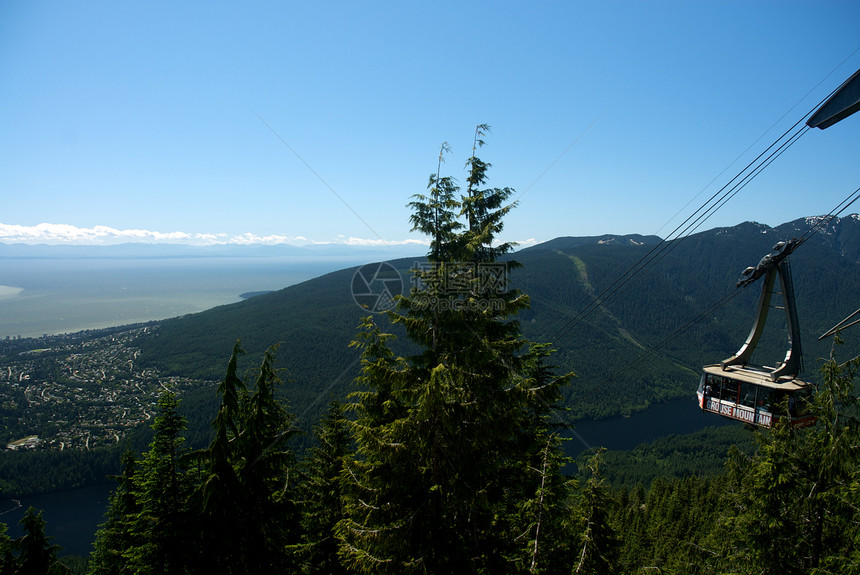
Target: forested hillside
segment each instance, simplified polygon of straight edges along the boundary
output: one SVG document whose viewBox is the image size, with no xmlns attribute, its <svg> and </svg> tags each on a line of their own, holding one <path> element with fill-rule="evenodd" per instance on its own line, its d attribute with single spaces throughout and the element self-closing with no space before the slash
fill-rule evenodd
<svg viewBox="0 0 860 575">
<path fill-rule="evenodd" d="M 651 403 L 692 394 L 702 364 L 716 362 L 734 353 L 746 337 L 754 319 L 760 284 L 753 285 L 704 320 L 680 335 L 675 332 L 732 290 L 743 269 L 756 263 L 779 241 L 804 234 L 812 224 L 804 219 L 773 229 L 754 222 L 702 232 L 667 246 L 660 246 L 658 237 L 606 236 L 587 238 L 561 238 L 505 256 L 523 265 L 510 274 L 510 284 L 530 295 L 531 307 L 518 315 L 525 335 L 534 341 L 551 342 L 558 351 L 554 360 L 561 370 L 574 370 L 578 376 L 564 394 L 576 417 L 600 417 L 643 409 Z M 233 344 L 239 338 L 249 354 L 243 369 L 257 361 L 268 346 L 279 343 L 280 367 L 285 368 L 286 396 L 295 410 L 312 422 L 329 396 L 343 398 L 358 370 L 358 355 L 347 346 L 363 312 L 353 300 L 350 290 L 356 267 L 234 304 L 164 322 L 155 334 L 141 343 L 144 361 L 168 373 L 215 378 Z M 853 310 L 860 287 L 860 223 L 854 216 L 835 220 L 791 255 L 807 372 L 813 380 L 821 359 L 829 354 L 827 344 L 818 344 L 817 337 Z M 783 358 L 786 344 L 782 311 L 774 310 L 755 360 L 770 366 Z M 607 289 L 658 246 L 662 253 L 656 262 L 611 298 L 593 307 Z M 390 261 L 399 271 L 408 290 L 414 265 L 421 257 Z"/>
<path fill-rule="evenodd" d="M 511 188 L 484 188 L 488 165 L 474 155 L 486 126 L 478 126 L 464 190 L 438 172 L 430 178 L 427 193 L 413 196 L 412 226 L 432 238 L 427 261 L 416 273 L 419 281 L 384 314 L 369 315 L 348 299 L 352 270 L 198 315 L 172 320 L 143 341 L 150 361 L 164 371 L 196 369 L 207 375 L 223 366 L 208 410 L 196 389 L 185 395 L 201 409 L 191 417 L 211 419 L 209 444 L 193 450 L 187 440 L 201 431 L 180 412 L 180 399 L 168 388 L 160 395 L 145 452 L 128 451 L 87 568 L 89 573 L 497 574 L 674 573 L 855 573 L 860 571 L 860 459 L 857 452 L 860 406 L 856 393 L 858 354 L 829 342 L 817 392 L 805 406 L 818 420 L 812 428 L 794 428 L 784 416 L 767 433 L 732 427 L 662 440 L 625 454 L 588 453 L 579 460 L 576 476 L 562 446 L 570 417 L 630 411 L 655 400 L 693 392 L 698 362 L 714 361 L 734 351 L 748 324 L 756 294 L 743 294 L 678 339 L 664 336 L 723 294 L 751 253 L 765 254 L 781 233 L 753 223 L 703 234 L 681 243 L 632 287 L 612 299 L 600 294 L 657 242 L 652 239 L 557 240 L 516 254 L 526 268 L 506 264 L 512 245 L 494 242 L 510 209 Z M 838 240 L 824 236 L 794 259 L 799 293 L 815 293 L 800 308 L 813 318 L 804 334 L 840 320 L 857 289 L 858 269 Z M 31 509 L 22 520 L 24 535 L 12 541 L 0 528 L 0 573 L 66 573 L 39 513 Z M 313 418 L 314 447 L 300 452 L 293 440 L 317 404 L 325 415 Z M 763 346 L 765 355 L 781 351 L 777 328 Z M 250 370 L 242 346 L 255 346 Z M 576 317 L 596 297 L 594 313 Z M 334 336 L 334 325 L 359 324 Z M 343 402 L 327 399 L 348 387 Z M 656 358 L 640 363 L 646 349 Z M 788 401 L 776 408 L 789 415 Z"/>
</svg>

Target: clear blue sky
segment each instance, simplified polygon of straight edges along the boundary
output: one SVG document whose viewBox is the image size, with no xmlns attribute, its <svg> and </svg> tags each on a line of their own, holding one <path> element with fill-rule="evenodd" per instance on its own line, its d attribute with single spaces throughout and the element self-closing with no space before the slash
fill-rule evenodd
<svg viewBox="0 0 860 575">
<path fill-rule="evenodd" d="M 494 128 L 480 156 L 493 164 L 490 185 L 514 187 L 521 194 L 520 205 L 507 220 L 505 239 L 544 241 L 558 236 L 612 233 L 668 234 L 665 224 L 680 211 L 684 217 L 860 66 L 860 3 L 853 0 L 814 2 L 773 1 L 411 2 L 35 2 L 10 0 L 0 3 L 0 241 L 44 241 L 44 233 L 86 241 L 204 241 L 206 237 L 332 242 L 353 238 L 394 242 L 422 238 L 409 230 L 409 196 L 423 192 L 443 140 L 452 146 L 444 172 L 462 178 L 475 124 L 488 123 Z M 860 113 L 825 131 L 810 131 L 701 229 L 754 220 L 771 225 L 829 211 L 860 184 L 860 118 Z"/>
</svg>

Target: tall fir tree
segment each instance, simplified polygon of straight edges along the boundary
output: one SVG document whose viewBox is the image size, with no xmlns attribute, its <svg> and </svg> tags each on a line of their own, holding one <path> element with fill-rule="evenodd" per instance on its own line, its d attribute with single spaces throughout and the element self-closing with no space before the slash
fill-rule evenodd
<svg viewBox="0 0 860 575">
<path fill-rule="evenodd" d="M 554 351 L 549 344 L 532 344 L 525 358 L 526 384 L 518 390 L 532 395 L 532 401 L 522 401 L 526 408 L 520 417 L 519 427 L 516 432 L 517 450 L 527 458 L 528 465 L 510 466 L 507 476 L 502 479 L 505 484 L 520 486 L 508 491 L 518 496 L 512 505 L 519 511 L 508 521 L 513 541 L 523 541 L 513 555 L 521 570 L 531 574 L 568 573 L 575 556 L 576 525 L 573 495 L 577 481 L 564 475 L 562 469 L 572 462 L 564 453 L 562 430 L 565 426 L 559 416 L 565 412 L 557 406 L 561 399 L 561 389 L 573 376 L 572 372 L 561 376 L 556 375 L 554 367 L 546 363 Z"/>
<path fill-rule="evenodd" d="M 581 497 L 580 515 L 582 524 L 580 532 L 580 550 L 573 573 L 577 575 L 608 575 L 616 572 L 617 557 L 620 544 L 609 522 L 610 515 L 609 508 L 611 501 L 599 469 L 602 459 L 602 452 L 598 451 L 588 461 L 589 476 Z"/>
<path fill-rule="evenodd" d="M 68 573 L 66 566 L 59 561 L 58 556 L 61 547 L 50 543 L 51 537 L 47 536 L 45 529 L 46 523 L 42 516 L 42 512 L 30 507 L 19 522 L 22 527 L 23 535 L 14 541 L 14 545 L 18 553 L 15 563 L 15 575 L 57 575 Z"/>
<path fill-rule="evenodd" d="M 135 544 L 131 534 L 132 519 L 140 511 L 134 489 L 135 474 L 137 463 L 132 452 L 127 448 L 122 457 L 123 473 L 115 478 L 117 484 L 110 496 L 105 521 L 99 526 L 90 559 L 89 571 L 90 575 L 123 575 L 132 573 L 125 557 Z"/>
<path fill-rule="evenodd" d="M 284 572 L 295 567 L 286 546 L 295 544 L 299 531 L 299 519 L 293 498 L 295 466 L 294 455 L 286 443 L 298 432 L 293 423 L 295 418 L 280 404 L 273 392 L 281 380 L 275 372 L 274 347 L 265 352 L 254 387 L 243 409 L 242 429 L 237 437 L 238 460 L 237 473 L 244 492 L 243 525 L 248 527 L 244 550 L 249 573 Z"/>
<path fill-rule="evenodd" d="M 7 527 L 6 523 L 0 522 L 0 575 L 11 575 L 14 573 L 15 565 L 15 559 L 13 553 L 13 541 L 7 534 Z"/>
<path fill-rule="evenodd" d="M 524 472 L 544 450 L 559 451 L 557 442 L 523 441 L 522 430 L 537 431 L 541 414 L 552 406 L 553 391 L 565 383 L 566 378 L 553 378 L 542 389 L 528 373 L 527 345 L 513 316 L 528 305 L 528 297 L 506 285 L 511 264 L 497 260 L 513 246 L 494 242 L 512 205 L 504 203 L 514 191 L 507 189 L 482 190 L 488 166 L 475 155 L 488 126 L 477 127 L 472 155 L 468 161 L 468 190 L 458 199 L 453 181 L 432 175 L 429 196 L 416 196 L 412 203 L 414 228 L 432 236 L 429 264 L 415 271 L 416 283 L 389 316 L 422 351 L 406 359 L 395 356 L 390 347 L 391 335 L 381 331 L 371 318 L 365 319 L 355 343 L 362 351 L 362 372 L 357 382 L 361 389 L 353 395 L 355 416 L 352 426 L 356 455 L 343 471 L 347 517 L 339 525 L 342 558 L 349 567 L 364 573 L 514 572 L 528 567 L 535 546 L 523 545 L 513 534 L 531 530 L 522 503 L 539 493 L 548 476 Z M 507 477 L 531 478 L 507 484 Z M 454 225 L 453 213 L 465 223 Z M 555 463 L 542 468 L 557 472 Z"/>
<path fill-rule="evenodd" d="M 430 249 L 428 255 L 429 260 L 435 262 L 450 260 L 457 231 L 462 228 L 462 224 L 458 221 L 458 214 L 459 204 L 456 197 L 457 187 L 452 177 L 440 175 L 445 153 L 449 152 L 450 148 L 447 143 L 443 143 L 438 156 L 437 171 L 429 176 L 428 189 L 428 195 L 416 194 L 408 205 L 413 210 L 413 214 L 409 217 L 414 229 L 419 231 L 431 237 Z"/>
<path fill-rule="evenodd" d="M 173 392 L 165 390 L 159 398 L 155 420 L 152 426 L 155 435 L 134 476 L 134 491 L 139 511 L 134 515 L 129 530 L 135 544 L 125 552 L 124 556 L 131 570 L 139 575 L 150 574 L 170 575 L 184 573 L 188 564 L 190 550 L 185 542 L 190 527 L 187 501 L 191 486 L 183 458 L 187 454 L 182 433 L 185 428 L 185 421 L 178 411 L 178 400 Z"/>
<path fill-rule="evenodd" d="M 246 387 L 238 376 L 238 356 L 243 353 L 240 343 L 236 341 L 223 379 L 216 390 L 221 399 L 219 410 L 213 422 L 214 436 L 209 446 L 196 455 L 203 469 L 202 482 L 196 486 L 191 505 L 196 511 L 197 530 L 200 535 L 199 551 L 196 562 L 201 572 L 228 575 L 237 575 L 246 572 L 243 539 L 247 534 L 244 529 L 244 513 L 243 506 L 245 494 L 236 470 L 238 459 L 237 440 L 242 420 L 241 404 L 246 394 Z"/>
<path fill-rule="evenodd" d="M 344 405 L 334 401 L 329 404 L 327 412 L 315 429 L 316 446 L 311 449 L 298 492 L 302 521 L 302 538 L 300 544 L 295 546 L 295 552 L 299 559 L 301 572 L 310 575 L 338 575 L 347 573 L 340 560 L 338 552 L 337 525 L 344 517 L 341 483 L 345 459 L 351 455 L 351 441 L 344 413 Z"/>
<path fill-rule="evenodd" d="M 238 358 L 243 352 L 238 341 L 234 346 L 225 376 L 217 390 L 221 398 L 219 410 L 212 424 L 215 433 L 210 445 L 195 456 L 202 468 L 202 479 L 191 499 L 191 507 L 196 510 L 197 531 L 200 535 L 200 545 L 195 572 L 231 575 L 250 573 L 287 572 L 292 566 L 287 546 L 294 545 L 298 532 L 298 518 L 292 496 L 293 455 L 285 445 L 295 433 L 292 416 L 281 406 L 273 391 L 279 381 L 274 366 L 274 347 L 265 352 L 254 387 L 249 391 L 238 375 Z"/>
</svg>

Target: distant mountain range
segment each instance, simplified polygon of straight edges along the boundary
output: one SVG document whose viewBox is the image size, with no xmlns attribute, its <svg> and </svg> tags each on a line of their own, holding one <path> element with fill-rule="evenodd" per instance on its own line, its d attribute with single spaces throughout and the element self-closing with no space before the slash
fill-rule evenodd
<svg viewBox="0 0 860 575">
<path fill-rule="evenodd" d="M 526 335 L 534 341 L 550 341 L 558 351 L 553 360 L 560 370 L 574 370 L 578 375 L 569 386 L 566 401 L 575 417 L 599 417 L 642 410 L 652 403 L 693 394 L 700 366 L 727 358 L 739 348 L 753 322 L 761 283 L 755 284 L 698 323 L 688 327 L 689 322 L 732 290 L 743 269 L 758 262 L 778 241 L 803 235 L 818 220 L 806 217 L 774 228 L 752 222 L 702 232 L 668 245 L 655 236 L 615 235 L 558 238 L 517 252 L 511 257 L 523 265 L 509 276 L 510 284 L 531 296 L 531 309 L 518 318 Z M 165 321 L 155 334 L 141 341 L 142 360 L 165 372 L 221 379 L 233 343 L 239 338 L 248 353 L 243 362 L 246 370 L 255 364 L 266 347 L 280 343 L 277 355 L 284 370 L 285 392 L 295 412 L 311 420 L 329 397 L 344 397 L 358 369 L 358 354 L 348 347 L 360 318 L 368 313 L 356 305 L 352 293 L 358 266 L 334 272 L 284 289 L 199 313 Z M 802 333 L 807 379 L 815 380 L 820 357 L 828 356 L 832 341 L 818 342 L 817 337 L 860 306 L 860 219 L 854 215 L 832 221 L 790 256 Z M 781 360 L 787 345 L 782 311 L 774 310 L 754 361 L 771 365 Z M 600 295 L 656 249 L 660 255 L 610 298 L 595 306 Z M 387 260 L 400 274 L 406 290 L 416 257 Z M 846 335 L 849 350 L 858 350 L 860 328 Z M 412 349 L 403 341 L 401 352 L 407 355 Z M 381 314 L 377 320 L 384 325 L 388 320 Z"/>
</svg>

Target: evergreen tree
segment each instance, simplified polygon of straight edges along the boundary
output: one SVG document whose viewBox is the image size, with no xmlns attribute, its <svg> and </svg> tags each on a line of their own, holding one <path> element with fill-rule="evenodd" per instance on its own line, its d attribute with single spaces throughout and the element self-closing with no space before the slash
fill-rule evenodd
<svg viewBox="0 0 860 575">
<path fill-rule="evenodd" d="M 10 575 L 14 572 L 15 564 L 13 552 L 13 542 L 6 533 L 8 528 L 5 523 L 0 522 L 0 575 Z"/>
<path fill-rule="evenodd" d="M 465 217 L 467 224 L 467 232 L 464 238 L 465 254 L 479 261 L 494 261 L 500 256 L 512 251 L 514 246 L 511 242 L 495 245 L 495 236 L 503 229 L 503 219 L 512 208 L 516 207 L 516 202 L 506 203 L 515 190 L 508 188 L 496 188 L 478 189 L 487 182 L 487 171 L 492 166 L 477 157 L 477 149 L 485 144 L 483 139 L 490 130 L 489 124 L 481 124 L 476 127 L 473 141 L 472 154 L 465 164 L 468 171 L 466 192 L 461 201 L 461 212 Z"/>
<path fill-rule="evenodd" d="M 517 441 L 519 450 L 529 459 L 529 465 L 511 467 L 520 474 L 521 493 L 534 495 L 513 504 L 521 507 L 513 526 L 518 529 L 524 524 L 529 526 L 529 541 L 524 551 L 529 573 L 567 573 L 574 556 L 575 524 L 573 520 L 573 496 L 577 482 L 564 476 L 562 469 L 572 461 L 564 454 L 562 437 L 559 431 L 564 425 L 555 418 L 563 411 L 557 407 L 561 399 L 561 389 L 573 376 L 572 372 L 559 377 L 555 373 L 555 366 L 547 365 L 547 360 L 554 351 L 549 344 L 532 344 L 526 356 L 525 369 L 527 376 L 526 385 L 519 388 L 533 397 L 522 402 L 526 408 L 521 418 Z M 507 481 L 514 482 L 516 478 L 512 477 Z"/>
<path fill-rule="evenodd" d="M 534 533 L 535 517 L 551 517 L 552 510 L 535 507 L 537 514 L 524 512 L 525 502 L 540 496 L 550 474 L 557 473 L 559 445 L 549 435 L 525 440 L 522 436 L 537 433 L 565 378 L 554 378 L 543 386 L 529 373 L 528 344 L 513 316 L 528 305 L 528 297 L 507 286 L 508 265 L 497 258 L 512 249 L 511 244 L 493 245 L 511 205 L 502 205 L 513 190 L 481 190 L 488 166 L 474 154 L 487 127 L 477 127 L 465 195 L 455 200 L 457 190 L 451 181 L 431 176 L 431 196 L 415 196 L 413 227 L 432 236 L 429 265 L 415 271 L 417 282 L 389 316 L 423 351 L 406 359 L 395 356 L 389 345 L 392 335 L 382 332 L 370 318 L 366 319 L 354 344 L 362 349 L 362 372 L 357 382 L 361 389 L 353 395 L 356 415 L 351 427 L 357 450 L 344 472 L 347 517 L 338 525 L 342 557 L 348 566 L 365 573 L 444 572 L 510 572 L 526 569 L 539 554 L 513 534 Z M 547 462 L 537 474 L 527 471 L 536 461 Z M 454 209 L 466 224 L 453 225 Z"/>
<path fill-rule="evenodd" d="M 118 484 L 110 496 L 105 522 L 100 525 L 91 555 L 89 571 L 91 575 L 122 575 L 132 573 L 124 556 L 129 553 L 134 545 L 134 540 L 131 535 L 132 518 L 140 511 L 134 489 L 135 474 L 137 463 L 132 452 L 127 449 L 122 456 L 123 473 L 115 478 Z"/>
<path fill-rule="evenodd" d="M 197 487 L 192 499 L 192 508 L 199 509 L 198 520 L 198 531 L 200 535 L 200 552 L 196 562 L 202 573 L 233 575 L 246 572 L 243 539 L 250 534 L 244 531 L 244 511 L 242 506 L 245 494 L 235 468 L 240 458 L 237 448 L 237 439 L 242 420 L 241 402 L 245 397 L 246 387 L 237 374 L 238 356 L 243 352 L 238 341 L 232 351 L 225 377 L 216 389 L 222 403 L 212 424 L 215 430 L 215 435 L 208 448 L 197 454 L 203 468 L 203 481 Z"/>
<path fill-rule="evenodd" d="M 616 573 L 616 567 L 619 542 L 609 522 L 609 507 L 611 502 L 599 470 L 603 455 L 599 452 L 590 458 L 588 465 L 590 474 L 581 497 L 581 505 L 580 514 L 582 526 L 580 538 L 580 549 L 576 564 L 573 570 L 574 575 L 589 574 L 598 575 Z"/>
<path fill-rule="evenodd" d="M 129 532 L 135 544 L 123 554 L 132 572 L 140 574 L 151 574 L 169 575 L 183 573 L 186 569 L 189 549 L 186 543 L 189 521 L 186 503 L 190 488 L 188 476 L 182 460 L 186 452 L 183 446 L 182 432 L 185 427 L 185 420 L 178 412 L 178 400 L 172 392 L 166 390 L 159 398 L 155 420 L 152 426 L 156 434 L 134 477 L 134 492 L 139 510 L 132 519 Z"/>
<path fill-rule="evenodd" d="M 24 532 L 22 536 L 14 541 L 18 554 L 16 561 L 17 567 L 15 571 L 16 575 L 50 575 L 67 573 L 66 567 L 58 561 L 59 546 L 50 544 L 50 539 L 45 532 L 45 522 L 40 511 L 38 512 L 31 506 L 19 522 Z"/>
<path fill-rule="evenodd" d="M 857 446 L 860 441 L 860 402 L 856 394 L 855 379 L 860 358 L 840 365 L 832 356 L 823 368 L 823 384 L 808 405 L 818 418 L 814 427 L 799 429 L 788 424 L 787 418 L 779 421 L 768 434 L 759 433 L 759 452 L 748 458 L 735 451 L 729 465 L 736 512 L 727 522 L 727 531 L 733 535 L 723 554 L 727 562 L 745 565 L 749 572 L 761 573 L 856 572 L 858 565 L 857 533 L 860 528 L 860 498 L 856 487 L 860 463 Z"/>
<path fill-rule="evenodd" d="M 208 448 L 195 455 L 202 469 L 202 480 L 191 499 L 191 508 L 197 511 L 197 531 L 200 535 L 199 555 L 194 569 L 202 573 L 234 574 L 283 572 L 291 567 L 287 545 L 294 545 L 298 530 L 298 517 L 292 498 L 291 474 L 293 465 L 292 454 L 285 444 L 294 433 L 293 419 L 275 398 L 274 389 L 279 381 L 274 368 L 274 347 L 266 351 L 253 390 L 248 390 L 237 374 L 238 356 L 243 352 L 238 341 L 234 346 L 225 376 L 216 392 L 222 397 L 218 413 L 212 424 L 216 433 Z"/>
<path fill-rule="evenodd" d="M 242 487 L 244 504 L 241 510 L 244 518 L 242 525 L 247 528 L 243 550 L 246 556 L 248 573 L 283 572 L 292 566 L 286 545 L 295 543 L 299 528 L 299 519 L 293 499 L 294 486 L 291 482 L 294 469 L 294 456 L 285 444 L 297 431 L 293 425 L 294 419 L 275 398 L 274 388 L 280 381 L 274 370 L 274 347 L 266 351 L 252 392 L 243 411 L 242 427 L 237 438 L 238 461 L 237 472 Z"/>
<path fill-rule="evenodd" d="M 617 517 L 613 524 L 619 527 L 619 537 L 622 543 L 618 559 L 619 570 L 623 572 L 635 572 L 649 558 L 650 542 L 648 535 L 645 496 L 644 488 L 641 484 L 630 490 L 624 488 L 618 493 Z M 650 561 L 647 565 L 654 565 Z"/>
<path fill-rule="evenodd" d="M 459 205 L 455 197 L 457 190 L 456 185 L 451 177 L 441 175 L 441 167 L 444 160 L 444 154 L 450 151 L 448 144 L 443 142 L 439 153 L 436 173 L 429 177 L 428 187 L 429 195 L 416 194 L 413 201 L 408 204 L 415 212 L 409 217 L 414 229 L 431 236 L 431 242 L 428 257 L 433 262 L 450 260 L 452 256 L 450 252 L 453 245 L 457 230 L 462 229 L 462 224 L 457 220 Z"/>
<path fill-rule="evenodd" d="M 336 535 L 337 524 L 344 518 L 341 484 L 345 458 L 351 454 L 351 444 L 343 406 L 337 402 L 331 402 L 322 420 L 314 431 L 319 446 L 312 448 L 300 488 L 300 495 L 302 522 L 302 541 L 296 548 L 296 553 L 300 557 L 302 573 L 320 575 L 335 575 L 347 573 L 338 556 L 339 545 Z"/>
</svg>

